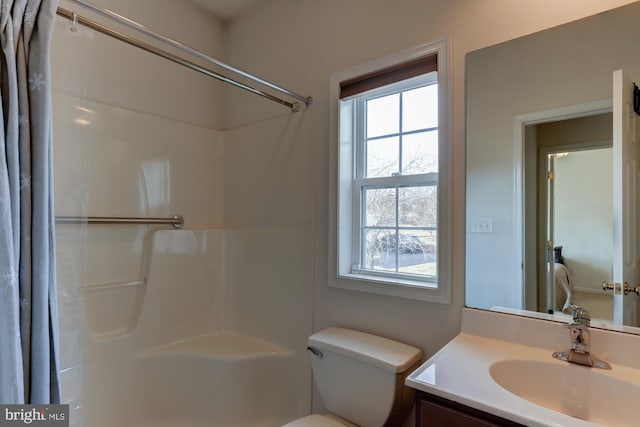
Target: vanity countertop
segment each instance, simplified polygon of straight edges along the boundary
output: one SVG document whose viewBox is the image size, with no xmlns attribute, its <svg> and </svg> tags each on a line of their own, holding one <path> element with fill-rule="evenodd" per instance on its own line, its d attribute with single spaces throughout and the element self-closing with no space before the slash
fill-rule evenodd
<svg viewBox="0 0 640 427">
<path fill-rule="evenodd" d="M 567 351 L 569 344 L 568 332 L 561 323 L 526 318 L 472 309 L 463 309 L 462 332 L 409 376 L 405 382 L 408 386 L 528 426 L 562 426 L 579 427 L 607 425 L 591 414 L 588 407 L 580 408 L 571 416 L 535 404 L 508 391 L 497 383 L 490 374 L 491 366 L 497 362 L 512 360 L 538 363 L 566 365 L 568 363 L 552 358 L 553 351 Z M 592 354 L 612 364 L 612 370 L 598 370 L 597 374 L 611 377 L 614 382 L 618 380 L 640 387 L 640 366 L 632 355 L 640 355 L 640 336 L 592 329 Z M 607 399 L 606 393 L 600 395 L 598 390 L 590 390 L 596 398 Z M 593 368 L 572 365 L 588 374 Z M 573 382 L 567 385 L 567 393 L 572 394 Z M 587 381 L 579 386 L 596 388 Z M 592 422 L 582 420 L 577 417 L 590 418 Z M 628 410 L 630 414 L 635 410 L 632 406 Z M 623 425 L 617 420 L 616 427 Z"/>
</svg>

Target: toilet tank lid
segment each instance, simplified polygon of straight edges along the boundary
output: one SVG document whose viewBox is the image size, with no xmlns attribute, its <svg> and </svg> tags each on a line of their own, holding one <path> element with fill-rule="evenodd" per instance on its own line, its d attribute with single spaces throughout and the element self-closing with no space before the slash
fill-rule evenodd
<svg viewBox="0 0 640 427">
<path fill-rule="evenodd" d="M 389 339 L 358 331 L 339 327 L 329 327 L 310 336 L 307 343 L 317 349 L 330 351 L 365 362 L 396 373 L 404 372 L 422 357 L 422 351 L 415 347 Z"/>
</svg>

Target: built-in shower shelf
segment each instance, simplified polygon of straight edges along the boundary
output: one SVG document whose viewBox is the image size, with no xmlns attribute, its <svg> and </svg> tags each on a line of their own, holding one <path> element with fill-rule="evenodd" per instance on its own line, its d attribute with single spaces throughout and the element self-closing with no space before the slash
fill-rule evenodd
<svg viewBox="0 0 640 427">
<path fill-rule="evenodd" d="M 146 279 L 143 280 L 139 280 L 123 282 L 110 283 L 106 284 L 94 285 L 90 285 L 83 288 L 82 287 L 82 291 L 87 292 L 105 290 L 116 288 L 126 287 L 131 286 L 138 286 L 146 284 Z"/>
<path fill-rule="evenodd" d="M 254 359 L 268 357 L 280 357 L 290 355 L 288 350 L 280 346 L 245 336 L 228 334 L 208 334 L 171 343 L 153 348 L 144 353 L 144 356 L 183 355 L 189 355 L 222 360 L 237 360 Z"/>
<path fill-rule="evenodd" d="M 140 313 L 147 280 L 138 280 L 118 282 L 88 286 L 81 288 L 84 298 L 86 328 L 93 341 L 99 342 L 126 336 L 130 334 L 135 330 Z"/>
</svg>

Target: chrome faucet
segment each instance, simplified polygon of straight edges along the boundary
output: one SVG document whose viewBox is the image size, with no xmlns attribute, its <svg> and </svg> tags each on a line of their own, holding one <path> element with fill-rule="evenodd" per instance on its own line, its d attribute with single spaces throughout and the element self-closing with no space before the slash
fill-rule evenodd
<svg viewBox="0 0 640 427">
<path fill-rule="evenodd" d="M 590 323 L 591 317 L 588 311 L 581 307 L 571 304 L 570 306 L 572 317 L 572 322 L 564 326 L 570 330 L 571 346 L 569 352 L 555 352 L 551 355 L 557 359 L 586 366 L 607 369 L 612 369 L 609 364 L 597 358 L 590 353 Z"/>
</svg>

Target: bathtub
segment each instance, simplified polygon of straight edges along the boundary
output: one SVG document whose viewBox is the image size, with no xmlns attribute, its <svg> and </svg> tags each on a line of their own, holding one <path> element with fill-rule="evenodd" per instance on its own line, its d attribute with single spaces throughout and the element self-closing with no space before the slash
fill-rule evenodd
<svg viewBox="0 0 640 427">
<path fill-rule="evenodd" d="M 94 280 L 83 295 L 86 338 L 82 341 L 81 394 L 80 404 L 73 408 L 71 427 L 136 427 L 151 426 L 194 427 L 207 426 L 278 427 L 310 412 L 312 388 L 310 362 L 305 348 L 310 329 L 310 286 L 300 286 L 311 281 L 304 273 L 309 270 L 301 249 L 308 238 L 304 233 L 281 231 L 231 230 L 155 230 L 145 240 L 143 258 L 129 260 L 131 264 L 123 273 L 114 265 L 109 276 L 117 274 L 131 280 L 120 283 Z M 136 277 L 136 269 L 146 274 Z"/>
<path fill-rule="evenodd" d="M 97 427 L 187 427 L 238 426 L 273 427 L 284 425 L 295 411 L 299 396 L 292 396 L 295 369 L 291 369 L 293 353 L 281 347 L 245 336 L 226 334 L 209 334 L 168 344 L 142 352 L 127 360 L 114 361 L 110 369 L 101 368 L 86 376 L 93 384 L 94 395 L 87 399 L 84 420 L 86 426 Z"/>
</svg>

